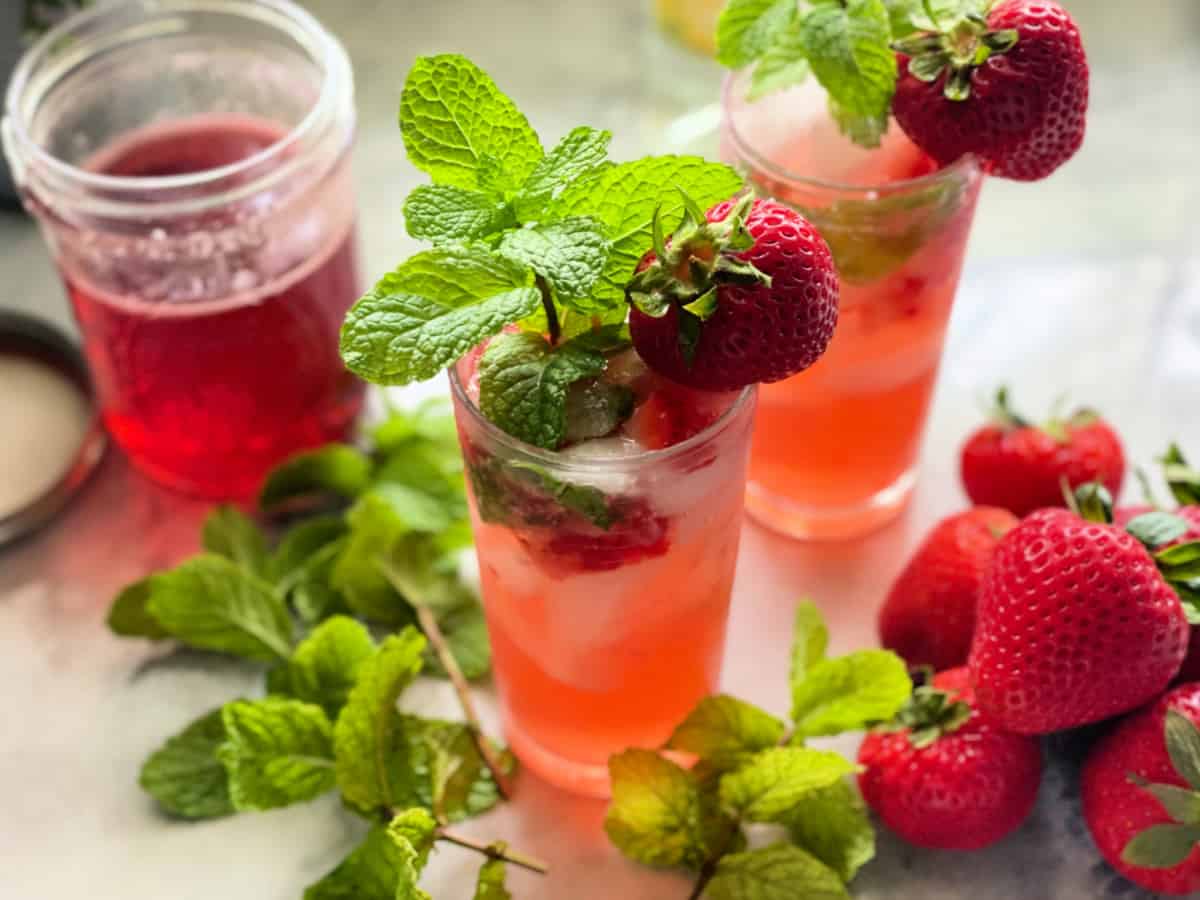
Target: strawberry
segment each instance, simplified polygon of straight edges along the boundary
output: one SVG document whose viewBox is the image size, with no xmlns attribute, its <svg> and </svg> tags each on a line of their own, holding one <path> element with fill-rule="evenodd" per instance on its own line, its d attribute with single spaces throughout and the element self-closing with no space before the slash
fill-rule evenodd
<svg viewBox="0 0 1200 900">
<path fill-rule="evenodd" d="M 1064 505 L 1062 483 L 1064 478 L 1073 490 L 1086 482 L 1099 481 L 1114 495 L 1119 493 L 1125 474 L 1125 460 L 1122 445 L 1115 431 L 1093 411 L 1081 409 L 1065 419 L 1055 417 L 1038 427 L 1015 413 L 1009 405 L 1007 389 L 1001 388 L 997 393 L 994 422 L 972 433 L 961 453 L 961 476 L 966 493 L 974 504 L 1004 507 L 1020 517 L 1040 508 Z"/>
<path fill-rule="evenodd" d="M 684 219 L 667 244 L 656 221 L 654 247 L 642 260 L 626 291 L 631 304 L 630 325 L 634 346 L 648 365 L 662 375 L 687 386 L 708 391 L 736 390 L 753 383 L 780 381 L 809 367 L 823 354 L 833 334 L 838 314 L 838 279 L 828 245 L 802 215 L 786 206 L 749 195 L 716 205 L 705 214 L 693 203 L 687 202 Z"/>
<path fill-rule="evenodd" d="M 1111 498 L 1100 485 L 1086 485 L 1076 493 L 1074 510 L 1046 509 L 1033 513 L 1001 540 L 982 583 L 969 665 L 979 704 L 1005 727 L 1018 733 L 1043 734 L 1101 720 L 1136 707 L 1163 690 L 1178 672 L 1187 648 L 1188 619 L 1179 595 L 1189 593 L 1188 580 L 1200 557 L 1200 543 L 1183 544 L 1161 550 L 1186 531 L 1186 522 L 1163 512 L 1134 521 L 1129 532 L 1111 525 Z"/>
<path fill-rule="evenodd" d="M 1018 519 L 1006 510 L 993 507 L 977 507 L 944 519 L 934 527 L 894 583 L 881 610 L 879 624 L 882 645 L 898 653 L 912 666 L 927 665 L 939 670 L 962 665 L 966 662 L 974 632 L 977 598 L 984 572 L 1001 537 L 1018 524 Z"/>
<path fill-rule="evenodd" d="M 864 768 L 858 779 L 863 798 L 888 828 L 910 843 L 926 848 L 972 850 L 991 845 L 1017 828 L 1034 808 L 1042 771 L 1042 754 L 1037 740 L 1003 731 L 989 715 L 978 709 L 964 667 L 937 674 L 930 686 L 918 687 L 892 726 L 868 733 L 859 750 L 858 761 Z"/>
<path fill-rule="evenodd" d="M 967 16 L 945 31 L 917 33 L 896 43 L 901 74 L 891 106 L 896 119 L 910 139 L 941 164 L 949 164 L 966 154 L 975 154 L 989 173 L 1026 182 L 1046 177 L 1074 155 L 1083 142 L 1089 89 L 1089 68 L 1078 30 L 1069 14 L 1055 0 L 1003 0 L 992 5 L 985 19 Z"/>
<path fill-rule="evenodd" d="M 1200 889 L 1200 753 L 1200 684 L 1192 683 L 1179 686 L 1148 707 L 1133 714 L 1097 743 L 1084 763 L 1081 775 L 1082 806 L 1085 822 L 1100 853 L 1118 872 L 1145 888 L 1160 894 L 1183 895 Z"/>
</svg>

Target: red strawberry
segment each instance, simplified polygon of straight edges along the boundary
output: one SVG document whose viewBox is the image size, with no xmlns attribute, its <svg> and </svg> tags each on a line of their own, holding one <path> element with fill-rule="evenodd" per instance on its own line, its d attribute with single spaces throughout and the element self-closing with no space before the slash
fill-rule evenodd
<svg viewBox="0 0 1200 900">
<path fill-rule="evenodd" d="M 1077 152 L 1084 138 L 1089 88 L 1089 68 L 1079 33 L 1069 14 L 1054 0 L 1002 0 L 991 7 L 985 22 L 969 18 L 959 21 L 946 33 L 920 33 L 898 42 L 900 74 L 892 106 L 895 117 L 910 139 L 941 164 L 946 165 L 969 153 L 976 155 L 991 174 L 1025 181 L 1045 178 Z"/>
<path fill-rule="evenodd" d="M 802 215 L 786 206 L 749 195 L 714 206 L 705 216 L 693 203 L 667 246 L 656 228 L 655 248 L 644 257 L 626 291 L 631 302 L 630 329 L 637 351 L 651 368 L 668 378 L 694 388 L 713 391 L 735 390 L 753 383 L 780 381 L 809 367 L 823 354 L 833 334 L 838 314 L 838 280 L 828 245 Z"/>
<path fill-rule="evenodd" d="M 980 706 L 1011 731 L 1030 734 L 1047 733 L 1097 721 L 1131 709 L 1162 691 L 1178 671 L 1187 648 L 1188 621 L 1176 590 L 1185 591 L 1192 554 L 1200 555 L 1200 544 L 1188 544 L 1151 554 L 1147 546 L 1160 547 L 1174 540 L 1187 525 L 1164 513 L 1139 527 L 1137 536 L 1111 525 L 1111 500 L 1102 487 L 1089 484 L 1076 493 L 1082 512 L 1048 509 L 1033 513 L 999 543 L 983 582 L 969 666 Z"/>
<path fill-rule="evenodd" d="M 879 626 L 882 646 L 899 653 L 911 666 L 928 665 L 939 671 L 966 663 L 974 631 L 978 593 L 984 572 L 1001 537 L 1018 524 L 1018 519 L 1006 510 L 992 507 L 977 507 L 942 520 L 929 534 L 892 586 L 880 615 Z"/>
<path fill-rule="evenodd" d="M 1036 739 L 1004 732 L 993 719 L 976 707 L 964 667 L 937 674 L 931 687 L 918 687 L 891 730 L 876 730 L 866 735 L 857 757 L 864 769 L 858 779 L 863 798 L 887 826 L 911 844 L 926 848 L 972 850 L 988 846 L 1009 834 L 1024 821 L 1034 807 L 1042 771 L 1042 754 Z"/>
<path fill-rule="evenodd" d="M 1145 709 L 1135 713 L 1097 743 L 1083 765 L 1081 787 L 1084 818 L 1102 857 L 1125 877 L 1158 894 L 1184 895 L 1200 889 L 1200 768 L 1196 767 L 1200 756 L 1200 684 L 1190 683 L 1176 688 Z"/>
<path fill-rule="evenodd" d="M 643 498 L 617 497 L 611 503 L 615 523 L 606 530 L 580 523 L 574 528 L 559 528 L 533 536 L 526 534 L 518 535 L 526 546 L 535 550 L 545 568 L 562 576 L 581 571 L 607 571 L 665 554 L 670 547 L 670 522 L 666 517 L 655 514 Z"/>
<path fill-rule="evenodd" d="M 966 492 L 974 504 L 1005 507 L 1020 517 L 1037 509 L 1064 505 L 1062 481 L 1065 477 L 1072 490 L 1087 482 L 1100 481 L 1115 497 L 1119 492 L 1124 478 L 1125 460 L 1121 443 L 1113 428 L 1091 410 L 1078 410 L 1066 419 L 1054 418 L 1038 427 L 1012 411 L 1008 404 L 1007 389 L 997 391 L 995 422 L 976 431 L 967 441 L 961 454 L 961 475 Z"/>
</svg>

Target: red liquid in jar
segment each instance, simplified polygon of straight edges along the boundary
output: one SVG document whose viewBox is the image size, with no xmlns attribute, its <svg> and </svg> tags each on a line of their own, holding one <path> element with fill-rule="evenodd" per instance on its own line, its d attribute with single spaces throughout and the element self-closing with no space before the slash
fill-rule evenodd
<svg viewBox="0 0 1200 900">
<path fill-rule="evenodd" d="M 160 229 L 128 238 L 130 242 L 160 241 L 179 255 L 179 265 L 155 263 L 144 242 L 126 256 L 120 252 L 120 236 L 98 265 L 94 253 L 83 265 L 69 252 L 62 255 L 63 274 L 76 313 L 110 433 L 136 465 L 160 481 L 188 492 L 218 498 L 245 498 L 256 492 L 266 471 L 291 453 L 345 437 L 362 405 L 363 385 L 345 370 L 337 350 L 342 317 L 359 293 L 349 178 L 344 158 L 316 185 L 260 218 L 257 230 L 237 237 L 237 206 L 199 213 L 192 221 L 172 220 L 169 235 Z M 271 145 L 285 133 L 277 124 L 245 117 L 205 116 L 146 128 L 97 153 L 88 168 L 116 176 L 149 177 L 192 173 L 237 162 Z M 259 209 L 269 198 L 256 194 L 231 203 Z"/>
</svg>

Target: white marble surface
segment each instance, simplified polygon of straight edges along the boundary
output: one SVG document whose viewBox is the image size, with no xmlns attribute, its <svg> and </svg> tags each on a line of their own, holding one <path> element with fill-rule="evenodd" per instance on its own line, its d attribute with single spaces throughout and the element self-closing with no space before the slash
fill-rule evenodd
<svg viewBox="0 0 1200 900">
<path fill-rule="evenodd" d="M 810 594 L 824 607 L 839 651 L 874 641 L 874 611 L 907 552 L 930 522 L 963 504 L 956 476 L 956 449 L 991 386 L 1006 379 L 1030 409 L 1044 408 L 1059 392 L 1102 407 L 1123 428 L 1131 458 L 1146 464 L 1170 437 L 1200 450 L 1200 230 L 1190 223 L 1200 192 L 1194 154 L 1200 134 L 1200 15 L 1194 0 L 1148 0 L 1118 28 L 1103 22 L 1128 7 L 1106 0 L 1075 0 L 1096 67 L 1092 133 L 1080 158 L 1043 186 L 988 184 L 953 325 L 913 510 L 903 520 L 859 545 L 799 545 L 747 526 L 737 580 L 723 687 L 783 712 L 787 634 L 795 599 Z M 134 784 L 144 755 L 193 716 L 256 685 L 255 672 L 186 656 L 154 664 L 161 651 L 109 636 L 101 622 L 115 587 L 194 550 L 202 507 L 144 483 L 115 456 L 54 528 L 0 555 L 0 678 L 8 700 L 0 725 L 0 899 L 5 900 L 210 900 L 293 900 L 354 843 L 358 825 L 333 802 L 197 825 L 164 822 Z M 324 0 L 309 4 L 346 40 L 357 67 L 363 123 L 358 168 L 367 267 L 375 273 L 410 250 L 397 213 L 402 194 L 415 181 L 392 123 L 402 77 L 414 54 L 461 49 L 494 73 L 550 138 L 583 121 L 621 130 L 618 152 L 632 154 L 659 134 L 633 125 L 651 122 L 653 72 L 640 55 L 641 12 L 637 0 L 449 0 L 427 7 L 408 0 Z M 1138 896 L 1099 866 L 1072 810 L 1069 787 L 1055 771 L 1046 780 L 1038 812 L 1021 831 L 986 854 L 922 854 L 888 839 L 855 886 L 860 898 L 1085 900 Z M 549 879 L 514 872 L 510 884 L 520 900 L 683 900 L 686 881 L 629 865 L 609 848 L 599 828 L 603 805 L 572 800 L 524 775 L 515 802 L 465 826 L 482 837 L 499 836 L 552 862 Z M 66 310 L 32 226 L 11 215 L 0 219 L 0 300 L 66 322 Z M 470 897 L 475 858 L 451 847 L 435 856 L 424 883 L 437 900 Z M 446 686 L 429 681 L 406 699 L 423 711 L 453 713 Z"/>
</svg>

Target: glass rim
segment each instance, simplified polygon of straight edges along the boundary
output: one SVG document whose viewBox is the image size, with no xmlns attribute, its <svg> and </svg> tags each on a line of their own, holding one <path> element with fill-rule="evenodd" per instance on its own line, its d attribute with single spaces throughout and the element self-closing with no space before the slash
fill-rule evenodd
<svg viewBox="0 0 1200 900">
<path fill-rule="evenodd" d="M 916 190 L 937 185 L 959 174 L 972 175 L 982 174 L 982 168 L 977 157 L 969 153 L 960 157 L 952 163 L 927 174 L 905 179 L 864 185 L 819 178 L 790 170 L 763 156 L 751 146 L 739 131 L 732 110 L 733 93 L 737 82 L 749 72 L 747 68 L 726 74 L 722 88 L 722 125 L 726 127 L 739 158 L 770 177 L 817 189 L 848 194 L 890 194 Z"/>
<path fill-rule="evenodd" d="M 727 429 L 757 394 L 758 383 L 743 388 L 717 419 L 701 431 L 682 442 L 657 450 L 642 450 L 620 458 L 577 456 L 565 458 L 563 452 L 546 450 L 527 443 L 507 433 L 489 420 L 468 393 L 459 374 L 459 367 L 466 357 L 449 366 L 447 373 L 454 401 L 468 410 L 473 422 L 478 423 L 489 437 L 507 448 L 524 454 L 562 471 L 594 471 L 598 469 L 611 469 L 615 463 L 624 466 L 639 466 L 671 461 L 703 445 Z"/>
<path fill-rule="evenodd" d="M 76 12 L 40 36 L 21 56 L 5 92 L 2 125 L 12 153 L 24 153 L 27 158 L 13 161 L 14 179 L 20 183 L 19 171 L 32 161 L 76 186 L 99 191 L 119 192 L 172 191 L 218 185 L 246 172 L 253 171 L 311 137 L 326 119 L 336 116 L 336 106 L 343 97 L 353 117 L 353 79 L 349 60 L 342 45 L 313 15 L 290 0 L 123 0 Z M 308 41 L 297 39 L 295 31 L 289 34 L 322 70 L 320 92 L 302 119 L 277 140 L 249 156 L 221 166 L 178 175 L 130 176 L 94 173 L 50 153 L 31 133 L 24 101 L 38 68 L 51 59 L 60 41 L 69 40 L 73 32 L 115 14 L 138 8 L 154 13 L 216 12 L 259 22 L 286 34 L 285 22 L 295 26 Z M 252 190 L 260 180 L 274 180 L 304 160 L 298 157 L 251 180 Z M 150 36 L 161 36 L 184 32 L 185 28 L 158 29 Z M 128 204 L 142 210 L 146 205 L 144 197 Z M 130 27 L 146 31 L 146 24 Z M 108 206 L 123 202 L 110 198 Z M 85 48 L 82 59 L 93 55 Z"/>
</svg>

